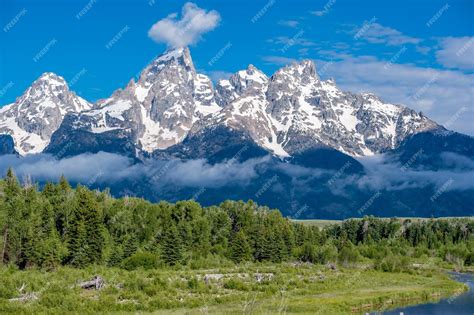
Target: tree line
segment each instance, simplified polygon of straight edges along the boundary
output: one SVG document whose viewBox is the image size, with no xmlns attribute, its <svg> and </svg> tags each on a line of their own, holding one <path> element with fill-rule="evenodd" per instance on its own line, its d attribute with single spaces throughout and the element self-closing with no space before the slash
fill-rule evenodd
<svg viewBox="0 0 474 315">
<path fill-rule="evenodd" d="M 10 168 L 0 185 L 0 226 L 2 234 L 0 241 L 0 264 L 17 266 L 22 269 L 34 267 L 52 269 L 62 265 L 84 267 L 92 264 L 114 266 L 127 268 L 183 265 L 200 266 L 218 265 L 223 263 L 300 261 L 315 263 L 339 262 L 349 263 L 364 259 L 373 259 L 378 267 L 387 271 L 396 269 L 405 264 L 407 257 L 429 256 L 460 264 L 474 264 L 474 221 L 467 219 L 441 219 L 419 220 L 382 219 L 371 217 L 347 220 L 321 229 L 316 226 L 297 223 L 283 217 L 279 211 L 260 206 L 251 201 L 226 201 L 217 206 L 203 207 L 193 201 L 151 203 L 141 198 L 113 198 L 108 191 L 91 190 L 81 185 L 73 188 L 63 176 L 58 183 L 46 183 L 40 190 L 38 185 L 21 185 Z"/>
</svg>

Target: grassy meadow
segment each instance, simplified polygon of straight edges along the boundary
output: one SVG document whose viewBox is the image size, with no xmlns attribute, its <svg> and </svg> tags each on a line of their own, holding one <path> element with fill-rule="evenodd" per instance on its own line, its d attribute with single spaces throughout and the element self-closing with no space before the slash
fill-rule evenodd
<svg viewBox="0 0 474 315">
<path fill-rule="evenodd" d="M 212 269 L 191 269 L 187 267 L 128 271 L 124 269 L 92 266 L 84 269 L 61 267 L 53 272 L 34 270 L 21 271 L 11 267 L 0 268 L 0 313 L 21 314 L 66 314 L 126 313 L 149 312 L 160 314 L 278 314 L 288 313 L 311 314 L 362 314 L 369 310 L 380 310 L 437 299 L 465 290 L 464 286 L 452 280 L 444 273 L 436 269 L 427 268 L 398 273 L 376 271 L 363 265 L 334 269 L 324 265 L 282 263 L 278 264 L 249 264 Z M 97 274 L 105 279 L 106 286 L 98 291 L 79 288 L 78 283 L 90 279 Z M 33 293 L 35 298 L 28 301 L 9 301 L 20 295 L 20 289 L 23 294 Z M 257 280 L 255 275 L 261 275 L 262 279 Z"/>
</svg>

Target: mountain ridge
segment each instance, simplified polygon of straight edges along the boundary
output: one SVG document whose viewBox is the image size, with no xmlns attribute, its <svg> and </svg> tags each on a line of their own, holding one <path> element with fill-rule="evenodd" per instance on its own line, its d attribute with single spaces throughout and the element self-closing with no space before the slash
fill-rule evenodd
<svg viewBox="0 0 474 315">
<path fill-rule="evenodd" d="M 115 133 L 120 134 L 129 145 L 131 154 L 136 156 L 152 154 L 156 151 L 162 151 L 183 142 L 185 138 L 203 129 L 218 125 L 246 132 L 256 144 L 272 154 L 284 159 L 307 148 L 327 146 L 352 156 L 366 156 L 393 150 L 409 136 L 424 131 L 443 128 L 422 114 L 403 106 L 385 103 L 371 93 L 356 94 L 341 91 L 333 80 L 321 80 L 312 61 L 306 60 L 283 67 L 269 77 L 252 65 L 237 72 L 226 80 L 221 80 L 214 85 L 209 77 L 196 71 L 188 47 L 168 49 L 144 68 L 136 82 L 132 78 L 125 88 L 116 90 L 110 97 L 91 104 L 78 97 L 69 96 L 69 102 L 83 104 L 84 107 L 72 106 L 56 115 L 55 124 L 36 123 L 43 132 L 20 133 L 14 128 L 9 129 L 6 117 L 16 118 L 12 113 L 4 115 L 5 107 L 0 110 L 0 132 L 12 135 L 16 148 L 21 155 L 44 152 L 55 152 L 66 145 L 68 133 L 80 132 L 85 143 L 96 143 L 96 148 L 83 145 L 76 153 L 99 150 L 102 140 Z M 68 93 L 72 95 L 63 78 L 46 72 L 42 77 L 48 76 L 59 82 L 63 80 Z M 17 102 L 7 108 L 22 107 Z M 63 135 L 55 137 L 55 132 Z"/>
</svg>

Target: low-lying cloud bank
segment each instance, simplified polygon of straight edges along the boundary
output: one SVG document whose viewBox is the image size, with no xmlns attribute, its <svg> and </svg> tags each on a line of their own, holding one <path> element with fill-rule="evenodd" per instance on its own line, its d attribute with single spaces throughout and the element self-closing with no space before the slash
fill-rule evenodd
<svg viewBox="0 0 474 315">
<path fill-rule="evenodd" d="M 85 184 L 111 184 L 122 181 L 132 181 L 143 180 L 158 185 L 169 183 L 185 186 L 204 186 L 217 187 L 232 183 L 244 183 L 257 176 L 256 169 L 257 165 L 266 162 L 269 158 L 250 159 L 240 164 L 233 160 L 224 163 L 211 165 L 202 159 L 183 161 L 174 160 L 168 161 L 153 160 L 142 163 L 136 163 L 130 158 L 112 153 L 101 152 L 94 154 L 83 154 L 58 160 L 50 154 L 31 155 L 20 158 L 14 155 L 8 155 L 0 156 L 0 170 L 4 175 L 11 166 L 21 181 L 26 175 L 34 181 L 57 181 L 62 174 L 70 181 Z"/>
<path fill-rule="evenodd" d="M 344 167 L 341 172 L 303 167 L 277 161 L 269 157 L 256 158 L 241 162 L 231 160 L 211 165 L 204 159 L 181 161 L 177 160 L 165 161 L 150 160 L 143 163 L 136 163 L 130 158 L 110 153 L 100 152 L 95 154 L 84 154 L 59 160 L 48 154 L 40 154 L 19 158 L 13 155 L 0 156 L 0 170 L 4 175 L 11 166 L 21 181 L 26 175 L 34 181 L 57 181 L 62 174 L 70 181 L 87 185 L 111 185 L 122 182 L 144 182 L 154 186 L 171 185 L 178 187 L 202 187 L 215 188 L 233 185 L 248 185 L 257 180 L 263 173 L 267 176 L 272 173 L 289 177 L 304 183 L 308 180 L 321 178 L 332 186 L 336 192 L 348 186 L 356 187 L 362 190 L 376 191 L 381 190 L 401 190 L 411 188 L 420 188 L 428 186 L 440 187 L 445 186 L 444 190 L 467 190 L 474 189 L 474 160 L 447 152 L 441 156 L 450 169 L 434 171 L 405 169 L 396 163 L 391 163 L 383 156 L 359 159 L 365 169 L 365 175 L 347 174 Z"/>
<path fill-rule="evenodd" d="M 367 173 L 356 180 L 357 186 L 362 189 L 377 190 L 400 190 L 414 188 L 422 188 L 433 184 L 436 188 L 445 187 L 444 191 L 457 190 L 465 190 L 474 189 L 474 161 L 466 157 L 451 153 L 444 153 L 440 155 L 444 162 L 450 169 L 441 170 L 411 169 L 397 163 L 389 163 L 387 159 L 382 155 L 368 158 L 358 159 L 364 166 Z M 350 185 L 349 179 L 345 177 L 346 185 Z M 447 181 L 451 184 L 446 185 Z"/>
</svg>

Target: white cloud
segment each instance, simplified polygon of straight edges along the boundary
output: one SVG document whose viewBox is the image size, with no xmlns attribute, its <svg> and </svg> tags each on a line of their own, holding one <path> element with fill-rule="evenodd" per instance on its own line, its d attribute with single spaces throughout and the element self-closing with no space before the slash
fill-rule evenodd
<svg viewBox="0 0 474 315">
<path fill-rule="evenodd" d="M 304 31 L 300 31 L 297 33 L 292 37 L 284 36 L 280 36 L 273 39 L 269 39 L 268 42 L 271 43 L 280 45 L 285 46 L 300 46 L 307 47 L 316 46 L 315 42 L 308 39 L 301 37 L 304 33 Z"/>
<path fill-rule="evenodd" d="M 310 179 L 319 178 L 323 176 L 334 176 L 334 171 L 315 168 L 309 168 L 274 160 L 268 156 L 250 159 L 240 162 L 233 159 L 214 164 L 210 164 L 204 159 L 188 160 L 148 160 L 143 163 L 135 163 L 132 159 L 112 153 L 99 152 L 94 154 L 90 153 L 64 158 L 59 160 L 48 154 L 31 155 L 21 158 L 14 155 L 0 155 L 0 173 L 5 174 L 8 168 L 12 167 L 19 178 L 22 179 L 28 176 L 34 181 L 56 181 L 63 175 L 74 183 L 80 182 L 89 186 L 102 185 L 126 184 L 134 190 L 140 191 L 139 185 L 152 185 L 156 190 L 179 189 L 185 187 L 208 188 L 231 187 L 236 185 L 244 187 L 256 182 L 261 175 L 269 171 L 292 177 L 292 184 L 305 183 Z M 453 179 L 453 183 L 448 190 L 465 190 L 474 188 L 474 160 L 468 157 L 450 153 L 441 153 L 441 159 L 451 168 L 434 171 L 427 169 L 407 169 L 401 173 L 402 164 L 394 163 L 381 155 L 371 157 L 357 158 L 365 167 L 366 173 L 362 175 L 348 174 L 335 179 L 333 188 L 341 193 L 348 185 L 370 190 L 396 190 L 429 186 L 433 184 L 439 188 L 449 179 Z M 303 188 L 307 193 L 312 191 L 312 187 L 305 184 Z"/>
<path fill-rule="evenodd" d="M 166 43 L 168 46 L 177 47 L 185 46 L 197 43 L 203 34 L 216 28 L 220 21 L 220 16 L 218 12 L 213 10 L 208 12 L 205 10 L 200 8 L 194 3 L 188 2 L 182 7 L 181 19 L 178 19 L 178 15 L 174 13 L 155 23 L 148 32 L 148 36 L 158 43 Z"/>
<path fill-rule="evenodd" d="M 359 158 L 357 159 L 364 166 L 366 173 L 357 179 L 356 184 L 359 188 L 377 191 L 383 189 L 390 191 L 395 190 L 424 187 L 434 184 L 437 188 L 442 187 L 447 181 L 452 181 L 452 185 L 446 188 L 446 190 L 470 190 L 474 189 L 474 181 L 471 180 L 474 175 L 474 161 L 466 157 L 451 153 L 442 153 L 441 156 L 446 165 L 454 165 L 459 168 L 454 169 L 438 170 L 416 169 L 418 170 L 406 169 L 401 172 L 402 165 L 391 162 L 383 155 Z M 343 178 L 335 183 L 340 186 L 344 180 L 351 185 L 353 177 Z"/>
<path fill-rule="evenodd" d="M 421 39 L 408 36 L 395 29 L 388 27 L 382 25 L 374 22 L 375 23 L 367 23 L 363 25 L 367 25 L 362 29 L 356 28 L 353 32 L 360 35 L 358 37 L 362 38 L 371 43 L 384 44 L 393 46 L 407 44 L 417 44 L 421 42 Z"/>
<path fill-rule="evenodd" d="M 269 162 L 271 160 L 269 156 L 258 158 L 249 159 L 243 162 L 238 162 L 233 159 L 215 164 L 209 164 L 205 159 L 188 160 L 184 161 L 178 160 L 149 160 L 144 163 L 135 163 L 132 159 L 113 153 L 101 152 L 97 153 L 87 153 L 58 160 L 50 154 L 29 155 L 20 159 L 15 155 L 6 155 L 0 156 L 0 173 L 5 174 L 8 168 L 12 167 L 17 175 L 21 179 L 26 176 L 30 176 L 33 181 L 56 181 L 63 175 L 73 182 L 79 182 L 87 185 L 102 184 L 110 184 L 128 181 L 140 181 L 144 183 L 148 181 L 156 185 L 199 187 L 218 187 L 238 183 L 247 183 L 257 176 L 257 169 L 260 164 Z"/>
<path fill-rule="evenodd" d="M 450 68 L 455 68 L 465 70 L 474 70 L 474 36 L 466 36 L 464 37 L 449 37 L 441 39 L 440 43 L 441 49 L 436 52 L 436 57 L 438 62 L 444 66 Z"/>
<path fill-rule="evenodd" d="M 296 28 L 299 24 L 299 22 L 295 20 L 282 20 L 277 23 L 280 25 L 285 26 L 293 28 Z"/>
<path fill-rule="evenodd" d="M 335 61 L 326 70 L 324 77 L 334 77 L 338 85 L 345 90 L 355 92 L 372 92 L 379 96 L 385 101 L 398 104 L 402 104 L 419 111 L 423 111 L 426 115 L 441 124 L 445 124 L 449 121 L 449 129 L 472 135 L 474 135 L 474 127 L 472 123 L 474 112 L 473 91 L 474 75 L 457 71 L 418 67 L 410 64 L 390 64 L 390 67 L 386 67 L 387 62 L 371 56 L 363 56 L 357 57 L 349 56 Z M 318 60 L 317 63 L 321 68 L 327 61 Z M 461 108 L 465 108 L 462 115 L 455 115 Z M 453 116 L 457 117 L 453 122 Z"/>
<path fill-rule="evenodd" d="M 217 70 L 215 71 L 211 71 L 207 72 L 207 74 L 211 79 L 213 82 L 217 82 L 220 80 L 225 79 L 229 79 L 233 74 L 232 72 L 222 71 Z"/>
<path fill-rule="evenodd" d="M 318 11 L 312 11 L 311 14 L 315 15 L 320 17 L 323 16 L 329 12 L 330 11 L 324 10 L 320 10 Z"/>
<path fill-rule="evenodd" d="M 297 61 L 296 59 L 286 57 L 278 56 L 265 56 L 262 58 L 266 63 L 270 64 L 279 65 L 287 65 Z"/>
<path fill-rule="evenodd" d="M 417 52 L 418 52 L 424 55 L 428 54 L 431 50 L 431 47 L 425 46 L 416 46 L 415 48 Z"/>
</svg>

